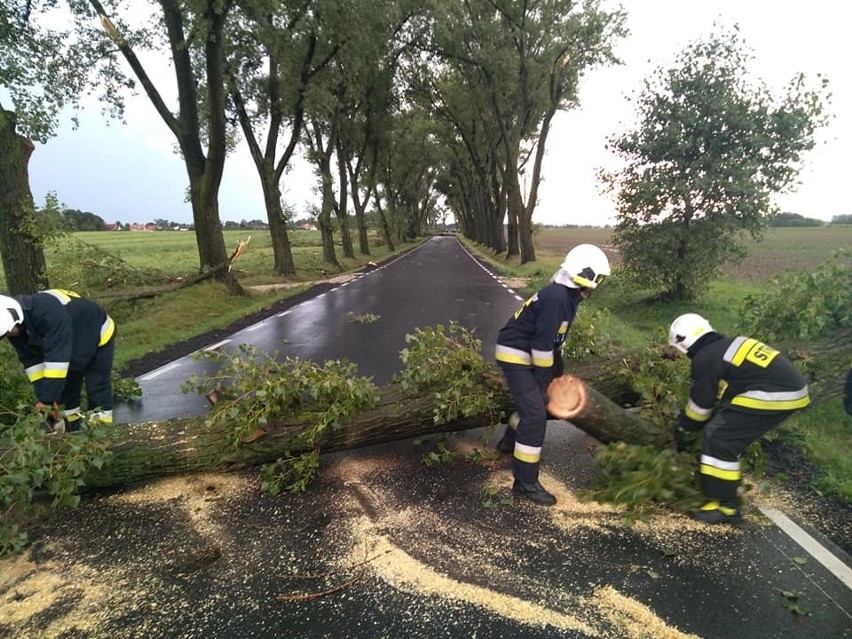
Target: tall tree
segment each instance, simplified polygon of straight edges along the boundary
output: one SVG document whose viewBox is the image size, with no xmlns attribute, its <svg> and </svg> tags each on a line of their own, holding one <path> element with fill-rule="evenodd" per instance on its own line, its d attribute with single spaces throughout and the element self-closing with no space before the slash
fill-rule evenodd
<svg viewBox="0 0 852 639">
<path fill-rule="evenodd" d="M 735 30 L 716 33 L 685 48 L 671 69 L 660 68 L 646 80 L 644 89 L 637 99 L 638 123 L 636 129 L 610 139 L 610 148 L 626 162 L 623 169 L 601 175 L 607 188 L 615 195 L 618 213 L 615 239 L 630 277 L 644 286 L 661 290 L 668 298 L 684 300 L 694 298 L 705 283 L 716 274 L 721 265 L 744 256 L 743 231 L 758 239 L 775 211 L 771 196 L 792 188 L 802 165 L 803 154 L 814 146 L 814 131 L 826 121 L 827 80 L 823 79 L 817 88 L 808 88 L 801 73 L 795 76 L 782 94 L 775 98 L 762 82 L 752 80 L 747 69 L 752 55 Z"/>
<path fill-rule="evenodd" d="M 55 134 L 59 114 L 66 105 L 76 109 L 82 96 L 87 90 L 98 95 L 109 104 L 114 114 L 120 115 L 122 111 L 121 88 L 127 84 L 108 66 L 100 63 L 102 51 L 95 41 L 72 28 L 60 29 L 54 26 L 68 21 L 57 21 L 56 2 L 51 0 L 5 0 L 0 7 L 0 84 L 5 104 L 0 104 L 0 247 L 8 291 L 13 294 L 34 292 L 48 286 L 43 242 L 47 236 L 40 230 L 29 182 L 28 167 L 35 142 L 44 143 Z"/>
<path fill-rule="evenodd" d="M 296 272 L 286 225 L 287 221 L 281 202 L 281 180 L 295 153 L 303 131 L 306 94 L 310 83 L 338 52 L 340 44 L 330 43 L 320 37 L 322 31 L 316 20 L 315 3 L 300 0 L 271 3 L 261 0 L 243 0 L 239 3 L 240 15 L 230 29 L 228 88 L 242 132 L 259 175 L 269 222 L 274 258 L 274 273 L 289 276 Z M 266 138 L 262 147 L 259 139 L 264 127 Z M 289 129 L 289 138 L 283 139 L 285 126 Z"/>
<path fill-rule="evenodd" d="M 225 111 L 226 103 L 224 30 L 234 0 L 156 0 L 159 7 L 159 32 L 140 37 L 127 28 L 115 23 L 99 0 L 87 0 L 100 19 L 106 34 L 129 66 L 163 121 L 175 137 L 186 167 L 201 271 L 210 271 L 235 295 L 244 292 L 230 269 L 219 214 L 219 193 L 227 151 L 228 134 Z M 154 47 L 163 37 L 167 44 L 173 65 L 178 97 L 177 114 L 171 111 L 137 55 L 134 45 Z"/>
<path fill-rule="evenodd" d="M 17 133 L 15 113 L 4 110 L 0 104 L 0 248 L 7 289 L 10 294 L 30 294 L 49 287 L 44 250 L 38 234 L 34 204 L 29 184 L 28 165 L 34 146 L 31 141 Z"/>
<path fill-rule="evenodd" d="M 499 132 L 499 181 L 505 189 L 509 227 L 509 254 L 519 250 L 522 263 L 536 259 L 532 239 L 532 218 L 550 124 L 556 112 L 579 104 L 577 90 L 580 76 L 600 64 L 617 62 L 612 49 L 615 40 L 625 35 L 624 12 L 603 10 L 600 0 L 586 0 L 581 4 L 573 0 L 531 0 L 521 3 L 510 0 L 470 0 L 461 4 L 446 0 L 433 0 L 433 26 L 423 46 L 452 65 L 468 92 L 464 100 L 475 100 L 481 118 L 490 120 Z M 525 200 L 521 174 L 529 175 L 529 192 Z M 532 159 L 532 169 L 526 169 Z M 517 225 L 517 239 L 513 236 Z"/>
<path fill-rule="evenodd" d="M 307 98 L 306 112 L 309 122 L 310 134 L 306 139 L 310 149 L 309 158 L 314 163 L 321 184 L 322 202 L 317 220 L 323 238 L 324 260 L 335 266 L 339 266 L 334 251 L 331 211 L 336 213 L 344 251 L 347 256 L 353 256 L 354 252 L 349 234 L 347 196 L 350 175 L 348 167 L 362 132 L 354 133 L 357 127 L 350 124 L 350 118 L 360 119 L 357 114 L 371 86 L 376 69 L 376 61 L 383 59 L 383 48 L 387 46 L 388 25 L 393 23 L 396 0 L 355 0 L 346 3 L 334 2 L 322 3 L 315 8 L 316 17 L 326 41 L 326 46 L 339 48 L 338 53 L 311 85 Z M 337 181 L 334 177 L 332 158 L 336 163 Z M 335 198 L 334 191 L 336 185 L 340 196 Z M 353 191 L 360 185 L 354 184 Z"/>
</svg>

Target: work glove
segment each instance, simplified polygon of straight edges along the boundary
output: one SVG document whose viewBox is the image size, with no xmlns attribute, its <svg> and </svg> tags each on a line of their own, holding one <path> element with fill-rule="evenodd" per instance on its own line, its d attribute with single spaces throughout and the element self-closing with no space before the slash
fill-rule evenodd
<svg viewBox="0 0 852 639">
<path fill-rule="evenodd" d="M 689 451 L 691 446 L 691 438 L 687 432 L 678 425 L 674 427 L 673 435 L 676 451 L 680 453 Z"/>
<path fill-rule="evenodd" d="M 553 378 L 553 368 L 533 367 L 533 373 L 536 383 L 544 398 L 547 403 L 547 389 Z"/>
<path fill-rule="evenodd" d="M 46 434 L 60 434 L 66 432 L 66 425 L 64 420 L 59 413 L 58 408 L 49 405 L 40 401 L 36 403 L 36 409 L 44 414 L 44 422 L 42 428 Z"/>
</svg>

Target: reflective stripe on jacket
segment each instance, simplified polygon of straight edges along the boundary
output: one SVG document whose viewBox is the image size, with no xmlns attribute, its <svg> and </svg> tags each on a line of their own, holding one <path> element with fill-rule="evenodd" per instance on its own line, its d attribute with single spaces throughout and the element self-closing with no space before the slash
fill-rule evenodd
<svg viewBox="0 0 852 639">
<path fill-rule="evenodd" d="M 31 383 L 35 385 L 36 394 L 39 400 L 49 404 L 60 400 L 68 372 L 85 370 L 98 348 L 108 343 L 115 333 L 115 323 L 98 304 L 71 291 L 59 289 L 51 289 L 32 295 L 16 296 L 24 312 L 24 334 L 19 337 L 9 337 Z"/>
<path fill-rule="evenodd" d="M 808 387 L 804 378 L 795 366 L 777 350 L 755 339 L 741 336 L 732 338 L 715 333 L 711 333 L 698 340 L 688 352 L 692 360 L 690 398 L 681 415 L 681 424 L 688 429 L 698 428 L 711 417 L 718 400 L 724 406 L 746 411 L 788 411 L 806 407 L 809 403 Z"/>
<path fill-rule="evenodd" d="M 507 322 L 498 334 L 495 352 L 495 358 L 498 362 L 548 368 L 554 365 L 554 350 L 563 342 L 574 319 L 581 299 L 579 289 L 572 289 L 556 283 L 551 283 L 525 301 L 521 307 Z"/>
</svg>

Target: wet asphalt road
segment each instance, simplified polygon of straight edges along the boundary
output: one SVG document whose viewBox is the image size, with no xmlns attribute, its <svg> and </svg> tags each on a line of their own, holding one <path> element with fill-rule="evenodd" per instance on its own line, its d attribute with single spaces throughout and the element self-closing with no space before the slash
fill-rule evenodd
<svg viewBox="0 0 852 639">
<path fill-rule="evenodd" d="M 453 320 L 470 329 L 482 343 L 484 356 L 491 357 L 497 333 L 511 313 L 516 311 L 522 298 L 503 286 L 452 237 L 436 237 L 400 257 L 387 262 L 380 267 L 286 311 L 236 333 L 228 340 L 207 346 L 234 353 L 241 343 L 254 345 L 259 352 L 273 353 L 321 362 L 331 359 L 346 359 L 357 364 L 359 375 L 369 377 L 378 385 L 386 384 L 402 366 L 398 354 L 406 347 L 405 336 L 416 328 L 445 324 Z M 144 396 L 137 405 L 115 407 L 116 423 L 135 423 L 203 413 L 209 408 L 205 399 L 197 395 L 181 393 L 180 387 L 190 374 L 207 374 L 213 370 L 211 362 L 187 356 L 138 378 Z M 369 314 L 379 316 L 375 322 L 360 322 L 356 319 Z"/>
<path fill-rule="evenodd" d="M 551 509 L 510 501 L 510 461 L 496 456 L 473 463 L 460 455 L 490 448 L 500 433 L 485 428 L 451 435 L 444 444 L 461 456 L 429 468 L 421 460 L 437 438 L 413 439 L 323 455 L 318 479 L 303 494 L 275 496 L 259 493 L 257 471 L 167 479 L 149 494 L 142 488 L 95 496 L 47 528 L 33 548 L 33 562 L 62 565 L 65 598 L 26 627 L 0 624 L 10 637 L 60 636 L 145 638 L 396 638 L 644 639 L 698 637 L 706 639 L 852 639 L 852 580 L 847 562 L 832 572 L 816 557 L 763 515 L 751 497 L 745 525 L 735 529 L 698 525 L 681 516 L 665 515 L 631 526 L 610 507 L 578 502 L 575 495 L 596 473 L 591 454 L 599 443 L 563 421 L 550 423 L 543 458 L 543 482 L 559 497 Z M 518 307 L 519 299 L 482 269 L 453 238 L 434 238 L 414 251 L 354 281 L 233 336 L 224 349 L 249 340 L 260 348 L 316 359 L 347 357 L 381 385 L 401 366 L 397 355 L 411 329 L 454 319 L 476 330 L 487 355 L 505 318 Z M 186 359 L 142 377 L 143 403 L 126 421 L 148 421 L 207 409 L 176 390 L 197 362 Z M 66 634 L 45 632 L 57 625 L 56 610 L 86 610 L 89 622 Z M 347 321 L 346 313 L 381 315 L 373 325 Z M 109 584 L 105 594 L 96 585 Z"/>
</svg>

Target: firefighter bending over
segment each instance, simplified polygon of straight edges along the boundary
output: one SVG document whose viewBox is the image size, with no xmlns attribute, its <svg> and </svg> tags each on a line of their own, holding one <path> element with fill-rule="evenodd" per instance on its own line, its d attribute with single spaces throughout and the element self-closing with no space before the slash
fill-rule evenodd
<svg viewBox="0 0 852 639">
<path fill-rule="evenodd" d="M 556 498 L 542 486 L 539 480 L 539 464 L 547 423 L 547 389 L 550 381 L 564 372 L 560 350 L 580 304 L 610 273 L 610 264 L 605 254 L 597 245 L 581 244 L 571 249 L 550 284 L 529 298 L 498 333 L 495 358 L 502 371 L 517 408 L 498 447 L 501 452 L 513 454 L 513 493 L 527 498 L 537 504 L 550 506 L 556 503 Z"/>
<path fill-rule="evenodd" d="M 56 431 L 75 431 L 81 428 L 81 389 L 85 380 L 89 410 L 97 411 L 92 416 L 103 423 L 112 423 L 113 402 L 111 376 L 114 354 L 115 322 L 98 304 L 71 291 L 59 289 L 51 289 L 31 295 L 0 296 L 0 338 L 7 336 L 15 349 L 35 392 L 38 402 L 35 406 L 53 409 L 49 423 Z"/>
<path fill-rule="evenodd" d="M 727 337 L 713 330 L 709 322 L 700 315 L 689 313 L 677 317 L 669 328 L 669 343 L 691 359 L 691 387 L 688 403 L 680 414 L 676 437 L 679 450 L 685 449 L 684 432 L 705 429 L 699 469 L 700 483 L 706 502 L 692 517 L 697 520 L 709 523 L 739 523 L 742 517 L 737 490 L 741 480 L 740 456 L 752 442 L 810 403 L 806 380 L 792 363 L 776 350 L 755 339 L 744 337 Z"/>
</svg>

